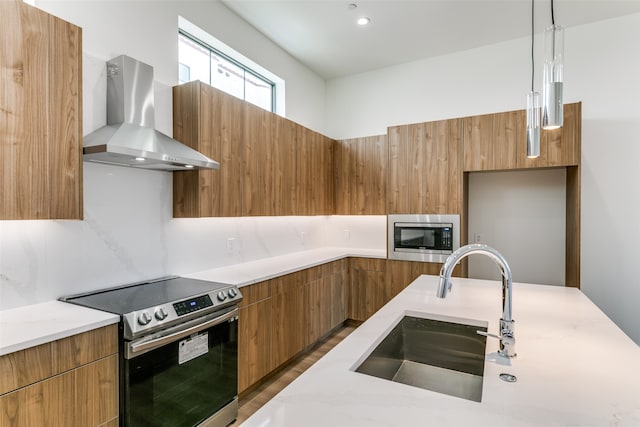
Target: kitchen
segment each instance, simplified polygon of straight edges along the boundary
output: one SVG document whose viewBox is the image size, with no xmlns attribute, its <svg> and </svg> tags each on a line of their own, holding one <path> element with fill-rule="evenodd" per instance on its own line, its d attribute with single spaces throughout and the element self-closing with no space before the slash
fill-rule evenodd
<svg viewBox="0 0 640 427">
<path fill-rule="evenodd" d="M 372 72 L 323 81 L 219 3 L 162 3 L 153 10 L 157 20 L 148 20 L 145 3 L 122 4 L 69 2 L 36 2 L 37 6 L 84 28 L 84 134 L 96 129 L 104 120 L 104 98 L 99 95 L 104 77 L 104 61 L 122 52 L 154 65 L 156 76 L 156 128 L 171 135 L 171 88 L 177 80 L 176 53 L 177 16 L 182 15 L 282 77 L 287 81 L 287 118 L 337 139 L 384 134 L 387 126 L 510 110 L 521 109 L 528 79 L 528 38 L 524 38 Z M 182 220 L 171 219 L 171 178 L 168 174 L 84 164 L 85 221 L 0 222 L 2 253 L 0 264 L 2 310 L 48 301 L 64 295 L 175 273 L 184 274 L 326 246 L 385 250 L 385 217 L 271 217 Z M 632 102 L 639 89 L 635 79 L 640 65 L 633 42 L 638 39 L 638 14 L 567 29 L 566 102 L 582 101 L 582 254 L 581 289 L 637 343 L 640 339 L 634 304 L 639 298 L 633 267 L 634 241 L 640 231 L 632 225 L 639 208 L 632 186 L 620 185 L 627 180 L 633 181 L 639 116 Z M 473 64 L 473 73 L 460 73 L 460 64 Z M 602 241 L 612 241 L 613 250 L 604 251 Z M 409 79 L 405 76 L 430 75 L 433 79 Z M 495 73 L 495 65 L 506 64 L 502 69 L 504 74 Z M 603 46 L 596 56 L 592 54 L 593 46 Z M 429 93 L 428 103 L 420 93 Z M 203 16 L 214 16 L 210 23 Z"/>
</svg>

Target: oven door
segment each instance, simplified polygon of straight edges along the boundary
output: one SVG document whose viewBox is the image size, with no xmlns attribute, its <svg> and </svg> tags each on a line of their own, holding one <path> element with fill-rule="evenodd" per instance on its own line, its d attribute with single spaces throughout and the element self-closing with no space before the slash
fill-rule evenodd
<svg viewBox="0 0 640 427">
<path fill-rule="evenodd" d="M 143 426 L 192 427 L 207 421 L 206 425 L 226 425 L 235 419 L 237 412 L 237 338 L 238 334 L 237 307 L 225 313 L 210 315 L 125 344 L 122 371 L 121 422 L 124 426 L 138 427 Z"/>
</svg>

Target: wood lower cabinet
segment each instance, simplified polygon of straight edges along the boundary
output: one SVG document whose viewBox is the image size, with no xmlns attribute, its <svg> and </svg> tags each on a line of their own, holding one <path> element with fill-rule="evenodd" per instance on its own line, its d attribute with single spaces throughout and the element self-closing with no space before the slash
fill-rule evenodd
<svg viewBox="0 0 640 427">
<path fill-rule="evenodd" d="M 358 321 L 364 321 L 367 319 L 387 302 L 386 277 L 387 259 L 357 258 L 349 258 L 349 303 L 348 318 Z"/>
<path fill-rule="evenodd" d="M 118 418 L 118 362 L 117 325 L 112 325 L 74 336 L 13 353 L 0 357 L 0 427 L 61 426 L 101 426 L 111 422 L 117 424 Z"/>
<path fill-rule="evenodd" d="M 238 392 L 242 392 L 325 335 L 347 319 L 347 260 L 339 260 L 241 288 L 244 297 L 239 310 L 239 371 Z"/>
<path fill-rule="evenodd" d="M 80 28 L 18 0 L 0 0 L 0 56 L 2 63 L 0 70 L 0 220 L 23 219 L 83 219 L 82 167 L 82 32 Z"/>
</svg>

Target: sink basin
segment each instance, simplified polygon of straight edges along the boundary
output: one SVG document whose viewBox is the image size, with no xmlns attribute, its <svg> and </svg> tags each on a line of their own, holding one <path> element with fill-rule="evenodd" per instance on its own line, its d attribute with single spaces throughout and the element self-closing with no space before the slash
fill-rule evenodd
<svg viewBox="0 0 640 427">
<path fill-rule="evenodd" d="M 404 315 L 399 322 L 355 369 L 356 372 L 478 402 L 481 402 L 486 342 L 486 337 L 476 334 L 477 330 L 487 331 L 488 322 L 422 314 L 420 316 Z"/>
</svg>

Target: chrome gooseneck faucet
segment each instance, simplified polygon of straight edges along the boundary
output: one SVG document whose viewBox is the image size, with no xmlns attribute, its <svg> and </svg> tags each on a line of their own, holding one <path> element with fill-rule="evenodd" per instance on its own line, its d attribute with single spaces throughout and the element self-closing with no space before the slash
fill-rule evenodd
<svg viewBox="0 0 640 427">
<path fill-rule="evenodd" d="M 502 277 L 503 312 L 500 321 L 500 335 L 498 336 L 484 332 L 478 330 L 478 334 L 500 339 L 500 348 L 498 352 L 501 356 L 509 358 L 516 356 L 515 350 L 514 321 L 512 318 L 512 274 L 509 265 L 502 255 L 492 247 L 482 244 L 471 244 L 459 248 L 450 255 L 446 260 L 441 270 L 437 294 L 438 298 L 445 298 L 452 285 L 451 281 L 451 277 L 454 267 L 464 258 L 472 254 L 482 254 L 487 256 L 494 261 L 501 271 Z"/>
</svg>

